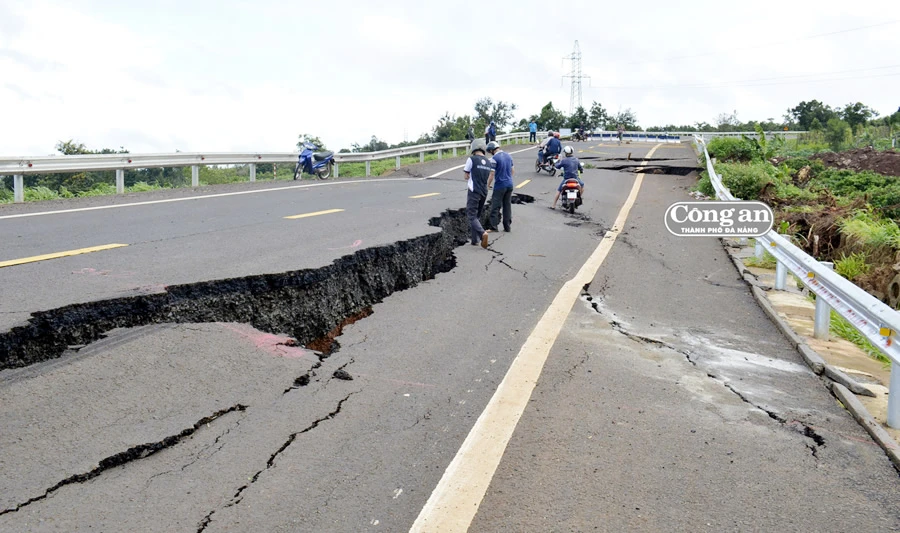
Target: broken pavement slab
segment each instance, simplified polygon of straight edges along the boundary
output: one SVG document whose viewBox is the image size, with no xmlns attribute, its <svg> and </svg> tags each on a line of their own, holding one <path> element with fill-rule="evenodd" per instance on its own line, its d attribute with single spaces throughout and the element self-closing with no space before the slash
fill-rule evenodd
<svg viewBox="0 0 900 533">
<path fill-rule="evenodd" d="M 815 305 L 798 286 L 798 280 L 790 274 L 784 291 L 774 290 L 775 272 L 771 269 L 745 266 L 742 260 L 753 255 L 753 246 L 736 246 L 736 241 L 725 240 L 725 248 L 735 261 L 736 266 L 740 261 L 739 271 L 745 272 L 744 278 L 751 277 L 756 286 L 753 291 L 764 310 L 768 307 L 772 310 L 771 317 L 793 343 L 799 342 L 798 347 L 805 360 L 817 374 L 822 373 L 858 396 L 858 403 L 867 409 L 869 417 L 877 421 L 884 431 L 894 439 L 900 439 L 900 429 L 889 428 L 886 423 L 888 385 L 890 381 L 890 367 L 871 357 L 856 345 L 832 334 L 827 341 L 813 338 Z M 819 371 L 820 360 L 826 365 Z M 892 446 L 896 449 L 896 441 Z"/>
</svg>

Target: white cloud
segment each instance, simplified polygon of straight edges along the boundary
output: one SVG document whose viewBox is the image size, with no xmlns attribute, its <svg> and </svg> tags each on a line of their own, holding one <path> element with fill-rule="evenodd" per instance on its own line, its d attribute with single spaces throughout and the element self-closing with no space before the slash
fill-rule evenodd
<svg viewBox="0 0 900 533">
<path fill-rule="evenodd" d="M 737 3 L 702 1 L 681 6 L 661 1 L 634 3 L 567 2 L 557 15 L 547 14 L 546 3 L 528 0 L 491 2 L 489 10 L 407 1 L 375 5 L 343 0 L 315 4 L 233 0 L 136 4 L 95 0 L 67 3 L 57 0 L 8 0 L 0 5 L 0 103 L 6 128 L 0 128 L 0 155 L 52 153 L 56 141 L 73 138 L 94 148 L 123 146 L 135 152 L 256 150 L 283 151 L 292 149 L 299 133 L 317 134 L 333 149 L 366 142 L 372 134 L 393 143 L 429 131 L 443 113 L 472 114 L 475 100 L 485 96 L 518 104 L 519 118 L 535 113 L 550 100 L 558 109 L 569 110 L 568 57 L 577 38 L 583 54 L 583 104 L 596 100 L 612 111 L 631 108 L 644 126 L 712 121 L 720 113 L 736 110 L 741 119 L 780 118 L 789 106 L 814 98 L 836 106 L 859 100 L 887 114 L 897 109 L 896 77 L 900 67 L 818 77 L 847 78 L 824 82 L 786 76 L 900 65 L 895 51 L 900 22 L 850 32 L 845 30 L 900 20 L 898 4 L 889 0 L 829 5 L 809 1 Z"/>
</svg>

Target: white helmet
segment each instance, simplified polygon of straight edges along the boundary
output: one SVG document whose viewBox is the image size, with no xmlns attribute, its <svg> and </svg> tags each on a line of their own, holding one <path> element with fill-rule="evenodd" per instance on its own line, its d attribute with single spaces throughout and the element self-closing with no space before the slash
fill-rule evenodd
<svg viewBox="0 0 900 533">
<path fill-rule="evenodd" d="M 570 146 L 565 146 L 563 150 L 564 153 L 566 157 L 571 157 L 574 153 L 574 149 Z"/>
</svg>

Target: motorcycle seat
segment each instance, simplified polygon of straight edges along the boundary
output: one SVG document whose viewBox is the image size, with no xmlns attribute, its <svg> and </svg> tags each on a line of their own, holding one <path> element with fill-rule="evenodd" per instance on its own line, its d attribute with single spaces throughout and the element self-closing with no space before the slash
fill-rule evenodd
<svg viewBox="0 0 900 533">
<path fill-rule="evenodd" d="M 322 161 L 332 157 L 334 153 L 333 151 L 325 151 L 327 152 L 322 152 L 314 153 L 312 158 L 316 161 Z"/>
</svg>

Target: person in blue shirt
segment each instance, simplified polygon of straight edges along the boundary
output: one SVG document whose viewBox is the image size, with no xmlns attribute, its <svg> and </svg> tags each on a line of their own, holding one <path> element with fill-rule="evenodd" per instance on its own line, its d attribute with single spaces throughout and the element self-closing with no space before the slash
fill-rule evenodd
<svg viewBox="0 0 900 533">
<path fill-rule="evenodd" d="M 556 155 L 560 154 L 562 147 L 560 140 L 554 136 L 554 132 L 548 132 L 548 138 L 546 141 L 546 145 L 543 146 L 543 150 L 539 150 L 538 157 L 539 163 L 543 163 L 545 158 L 548 156 Z"/>
<path fill-rule="evenodd" d="M 492 120 L 489 125 L 488 133 L 489 137 L 488 142 L 495 141 L 496 139 L 496 134 L 497 132 L 495 122 Z"/>
<path fill-rule="evenodd" d="M 566 146 L 564 150 L 565 158 L 558 161 L 555 167 L 563 170 L 563 176 L 552 205 L 550 208 L 554 210 L 567 180 L 572 179 L 578 180 L 579 188 L 579 200 L 583 197 L 584 184 L 579 176 L 579 172 L 583 170 L 583 167 L 579 160 L 574 156 L 574 149 L 570 146 Z"/>
<path fill-rule="evenodd" d="M 493 140 L 487 146 L 487 151 L 491 154 L 494 165 L 494 186 L 490 209 L 489 230 L 498 231 L 500 220 L 500 213 L 501 207 L 503 214 L 503 227 L 505 232 L 510 232 L 512 220 L 511 209 L 511 201 L 513 189 L 513 177 L 515 173 L 514 164 L 511 156 L 500 149 L 500 144 Z"/>
<path fill-rule="evenodd" d="M 529 124 L 529 132 L 530 134 L 529 138 L 529 142 L 536 142 L 537 125 L 535 121 L 533 119 Z"/>
</svg>

